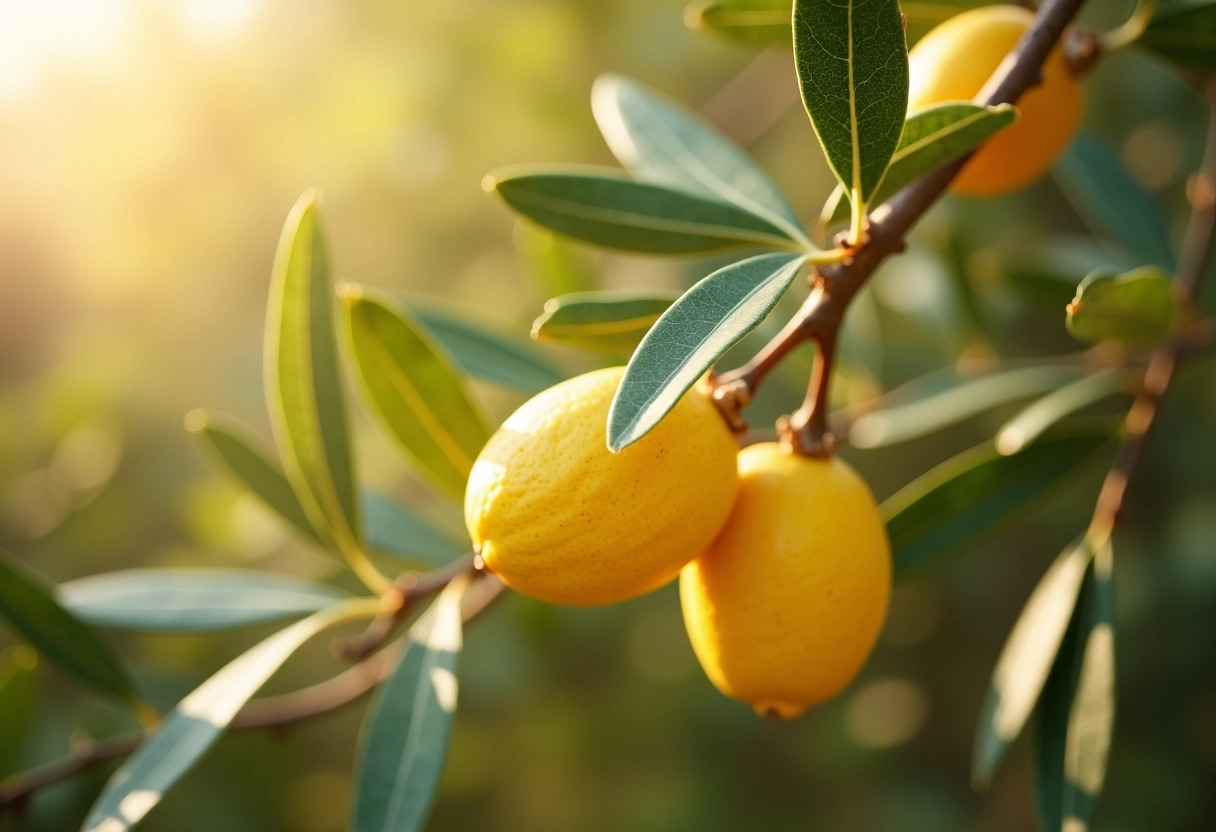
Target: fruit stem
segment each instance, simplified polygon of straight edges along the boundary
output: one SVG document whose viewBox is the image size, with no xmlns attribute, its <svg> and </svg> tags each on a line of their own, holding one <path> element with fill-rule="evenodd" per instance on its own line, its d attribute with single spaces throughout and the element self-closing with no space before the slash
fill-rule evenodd
<svg viewBox="0 0 1216 832">
<path fill-rule="evenodd" d="M 1127 47 L 1136 41 L 1145 31 L 1153 17 L 1159 0 L 1139 0 L 1128 19 L 1116 29 L 1101 35 L 1100 41 L 1102 52 L 1109 52 Z"/>
<path fill-rule="evenodd" d="M 813 336 L 818 348 L 818 352 L 811 375 L 805 400 L 800 408 L 790 416 L 781 429 L 782 444 L 790 450 L 801 455 L 820 458 L 831 457 L 838 445 L 837 437 L 830 430 L 828 420 L 829 392 L 837 339 L 837 332 L 835 328 L 822 331 Z"/>
</svg>

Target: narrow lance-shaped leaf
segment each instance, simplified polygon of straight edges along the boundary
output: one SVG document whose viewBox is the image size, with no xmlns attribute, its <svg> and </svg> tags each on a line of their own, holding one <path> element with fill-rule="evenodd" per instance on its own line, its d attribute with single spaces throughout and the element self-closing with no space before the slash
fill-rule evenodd
<svg viewBox="0 0 1216 832">
<path fill-rule="evenodd" d="M 8 553 L 0 550 L 0 617 L 8 621 L 15 631 L 46 658 L 84 683 L 137 707 L 141 701 L 127 670 L 113 650 L 89 626 L 59 604 L 55 599 L 53 586 Z"/>
<path fill-rule="evenodd" d="M 225 666 L 179 703 L 157 728 L 155 733 L 113 774 L 87 816 L 82 832 L 126 832 L 136 826 L 182 776 L 188 772 L 221 735 L 244 705 L 291 655 L 306 641 L 329 626 L 351 618 L 374 615 L 379 602 L 359 599 L 322 610 L 267 638 Z"/>
<path fill-rule="evenodd" d="M 905 122 L 898 144 L 885 175 L 871 202 L 884 202 L 908 184 L 964 154 L 973 151 L 990 138 L 1015 123 L 1018 116 L 1016 108 L 1010 105 L 986 106 L 963 102 L 955 102 L 937 105 L 912 114 Z M 837 186 L 824 207 L 820 221 L 824 225 L 849 219 L 849 200 L 842 186 Z"/>
<path fill-rule="evenodd" d="M 229 474 L 307 538 L 322 546 L 326 544 L 307 516 L 280 465 L 267 453 L 258 448 L 252 431 L 226 416 L 197 408 L 186 415 L 185 426 L 188 431 L 198 436 L 204 446 L 223 466 Z"/>
<path fill-rule="evenodd" d="M 979 721 L 975 743 L 972 776 L 975 785 L 986 786 L 1009 747 L 1019 734 L 1038 700 L 1065 635 L 1093 552 L 1083 540 L 1064 551 L 1049 568 L 1028 600 L 1012 630 L 999 658 Z"/>
<path fill-rule="evenodd" d="M 545 305 L 543 314 L 532 325 L 532 338 L 585 349 L 614 353 L 631 352 L 660 317 L 678 297 L 671 293 L 621 291 L 602 291 L 570 294 L 551 299 Z"/>
<path fill-rule="evenodd" d="M 747 245 L 792 249 L 800 248 L 782 229 L 752 213 L 725 202 L 662 185 L 633 181 L 610 168 L 530 168 L 505 170 L 486 177 L 485 188 L 496 193 L 514 210 L 543 226 L 564 235 L 609 248 L 661 254 L 703 253 Z"/>
<path fill-rule="evenodd" d="M 352 832 L 410 832 L 421 830 L 428 814 L 443 771 L 458 694 L 457 663 L 462 644 L 461 599 L 469 579 L 461 577 L 447 586 L 433 605 L 409 630 L 407 650 L 396 670 L 380 690 L 370 709 L 363 733 L 350 826 Z"/>
<path fill-rule="evenodd" d="M 373 550 L 433 566 L 445 565 L 471 549 L 471 544 L 466 538 L 462 543 L 435 527 L 392 499 L 379 494 L 365 492 L 362 496 L 362 505 L 367 529 L 366 534 L 369 545 Z"/>
<path fill-rule="evenodd" d="M 483 322 L 430 308 L 414 306 L 412 310 L 422 324 L 446 350 L 464 373 L 525 393 L 534 394 L 554 385 L 568 377 L 567 373 L 550 362 L 527 342 L 501 334 Z"/>
<path fill-rule="evenodd" d="M 725 351 L 760 323 L 786 291 L 806 258 L 788 254 L 765 254 L 727 266 L 702 279 L 664 313 L 642 341 L 630 361 L 613 400 L 608 417 L 608 448 L 616 453 L 646 435 Z"/>
<path fill-rule="evenodd" d="M 296 203 L 285 225 L 274 265 L 266 328 L 265 371 L 267 401 L 275 437 L 287 477 L 310 521 L 323 538 L 331 538 L 348 557 L 358 545 L 359 523 L 346 413 L 339 372 L 334 324 L 333 291 L 329 274 L 327 249 L 319 226 L 315 193 L 308 192 Z"/>
<path fill-rule="evenodd" d="M 5 727 L 0 733 L 0 771 L 14 771 L 19 758 L 39 723 L 36 716 L 43 698 L 40 693 L 38 669 L 39 657 L 35 650 L 24 644 L 16 644 L 0 652 L 0 725 Z"/>
<path fill-rule="evenodd" d="M 378 300 L 363 296 L 357 287 L 349 287 L 343 296 L 351 354 L 372 409 L 428 482 L 454 497 L 461 497 L 472 464 L 490 434 L 487 421 L 452 362 L 404 308 L 395 309 Z"/>
<path fill-rule="evenodd" d="M 81 618 L 97 626 L 153 632 L 209 632 L 274 622 L 304 616 L 333 605 L 349 596 L 336 588 L 273 573 L 240 569 L 175 568 L 149 568 L 114 571 L 71 581 L 58 586 L 58 597 L 61 603 Z"/>
<path fill-rule="evenodd" d="M 1125 246 L 1145 262 L 1172 270 L 1175 265 L 1167 220 L 1160 204 L 1153 195 L 1131 179 L 1115 150 L 1097 138 L 1083 132 L 1053 170 L 1064 193 L 1085 222 L 1095 231 L 1112 241 Z"/>
<path fill-rule="evenodd" d="M 996 436 L 995 442 L 998 451 L 1006 455 L 1016 453 L 1037 439 L 1048 429 L 1070 415 L 1094 403 L 1120 392 L 1129 392 L 1136 376 L 1120 368 L 1110 368 L 1086 376 L 1063 386 L 1040 398 L 1022 410 L 1002 426 Z"/>
<path fill-rule="evenodd" d="M 1072 435 L 1043 440 L 1011 456 L 1001 456 L 989 442 L 957 456 L 921 476 L 881 505 L 892 546 L 896 578 L 902 578 L 928 568 L 1011 520 L 1048 494 L 1050 487 L 1062 483 L 1067 476 L 1111 441 L 1110 435 L 1104 433 Z"/>
<path fill-rule="evenodd" d="M 788 43 L 790 39 L 790 28 L 792 0 L 700 0 L 689 5 L 685 12 L 685 22 L 691 28 L 708 30 L 735 40 L 758 46 L 774 43 Z"/>
<path fill-rule="evenodd" d="M 942 387 L 940 380 L 932 377 L 911 382 L 887 395 L 895 400 L 889 407 L 864 413 L 854 420 L 849 429 L 849 442 L 856 447 L 869 449 L 887 446 L 922 437 L 1006 404 L 1053 390 L 1077 378 L 1083 371 L 1078 368 L 1062 366 L 1020 368 L 997 372 L 971 379 L 959 379 L 952 376 L 947 386 Z"/>
<path fill-rule="evenodd" d="M 1109 542 L 1097 551 L 1087 573 L 1084 589 L 1043 692 L 1040 713 L 1036 762 L 1036 802 L 1043 829 L 1053 832 L 1087 829 L 1104 780 L 1113 731 L 1116 702 L 1113 597 L 1113 557 Z"/>
<path fill-rule="evenodd" d="M 876 192 L 900 139 L 908 106 L 909 68 L 899 0 L 796 0 L 793 9 L 793 38 L 796 66 L 805 106 L 832 169 L 854 205 L 854 215 L 859 217 Z"/>
<path fill-rule="evenodd" d="M 687 110 L 646 89 L 632 80 L 617 75 L 603 75 L 595 82 L 592 95 L 593 111 L 598 125 L 611 150 L 624 167 L 640 179 L 671 186 L 735 205 L 770 222 L 809 247 L 797 216 L 782 193 L 746 153 L 714 128 Z"/>
<path fill-rule="evenodd" d="M 753 46 L 763 46 L 775 43 L 790 43 L 790 15 L 793 0 L 698 0 L 684 9 L 684 21 L 690 29 L 703 29 L 726 38 Z M 903 2 L 898 5 L 908 22 L 908 42 L 913 43 L 918 36 L 962 10 L 977 3 L 954 0 L 948 4 L 938 0 L 930 3 Z M 1201 3 L 1208 0 L 1192 0 Z"/>
<path fill-rule="evenodd" d="M 1090 342 L 1113 340 L 1134 348 L 1148 348 L 1156 345 L 1171 334 L 1176 315 L 1176 302 L 1171 280 L 1157 267 L 1143 267 L 1120 275 L 1109 269 L 1100 269 L 1090 274 L 1079 284 L 1075 297 L 1067 308 L 1066 322 L 1069 332 L 1079 340 Z"/>
<path fill-rule="evenodd" d="M 1137 40 L 1138 44 L 1151 50 L 1162 57 L 1181 66 L 1210 73 L 1216 72 L 1216 4 L 1208 0 L 1165 0 L 1158 7 L 1149 25 Z"/>
</svg>

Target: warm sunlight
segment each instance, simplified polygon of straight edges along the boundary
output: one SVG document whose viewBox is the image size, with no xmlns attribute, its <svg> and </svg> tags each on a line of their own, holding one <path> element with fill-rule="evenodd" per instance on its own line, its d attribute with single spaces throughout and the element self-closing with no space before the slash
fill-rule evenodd
<svg viewBox="0 0 1216 832">
<path fill-rule="evenodd" d="M 36 93 L 39 84 L 48 76 L 64 68 L 90 68 L 107 62 L 119 55 L 136 19 L 141 16 L 169 15 L 186 31 L 200 39 L 222 39 L 233 34 L 251 19 L 259 4 L 257 0 L 89 0 L 0 0 L 0 98 L 19 98 Z"/>
</svg>

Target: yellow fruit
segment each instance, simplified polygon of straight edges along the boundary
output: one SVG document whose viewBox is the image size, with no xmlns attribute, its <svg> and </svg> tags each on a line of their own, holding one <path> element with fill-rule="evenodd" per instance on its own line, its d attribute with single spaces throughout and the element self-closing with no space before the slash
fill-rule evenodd
<svg viewBox="0 0 1216 832">
<path fill-rule="evenodd" d="M 835 696 L 856 676 L 876 641 L 888 608 L 891 580 L 891 556 L 885 529 L 872 495 L 856 471 L 839 459 L 811 459 L 787 453 L 776 443 L 751 445 L 739 454 L 739 492 L 727 525 L 708 550 L 681 571 L 680 591 L 685 623 L 696 655 L 711 681 L 726 695 L 752 704 L 759 715 L 792 719 L 809 707 Z"/>
<path fill-rule="evenodd" d="M 1084 88 L 1068 67 L 1058 44 L 1043 67 L 1043 84 L 1030 90 L 1017 103 L 1021 115 L 1017 124 L 999 134 L 978 151 L 955 181 L 952 189 L 960 195 L 978 197 L 1003 194 L 1021 188 L 1043 175 L 1074 137 L 1081 120 L 1084 103 Z M 909 53 L 910 77 L 909 112 L 947 101 L 972 100 L 1034 20 L 1033 11 L 1020 6 L 993 5 L 962 12 L 929 32 Z"/>
<path fill-rule="evenodd" d="M 545 390 L 518 409 L 490 439 L 472 468 L 465 495 L 465 520 L 474 545 L 487 567 L 513 589 L 552 602 L 579 605 L 612 603 L 640 595 L 668 582 L 717 535 L 729 514 L 737 486 L 736 464 L 737 442 L 714 405 L 699 388 L 689 392 L 650 434 L 617 454 L 607 451 L 606 424 L 610 404 L 624 370 L 618 367 L 588 373 Z"/>
</svg>

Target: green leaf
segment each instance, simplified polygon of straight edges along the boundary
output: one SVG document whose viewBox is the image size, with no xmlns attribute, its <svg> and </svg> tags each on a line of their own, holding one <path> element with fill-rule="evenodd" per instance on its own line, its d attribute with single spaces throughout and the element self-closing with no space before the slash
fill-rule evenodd
<svg viewBox="0 0 1216 832">
<path fill-rule="evenodd" d="M 96 626 L 155 632 L 210 632 L 281 621 L 314 613 L 348 597 L 346 593 L 331 587 L 272 573 L 239 569 L 178 568 L 149 568 L 109 572 L 64 583 L 57 588 L 59 601 L 80 618 Z"/>
<path fill-rule="evenodd" d="M 990 138 L 1015 123 L 1018 117 L 1017 109 L 1011 105 L 985 106 L 962 102 L 950 102 L 927 108 L 911 115 L 904 124 L 898 145 L 891 159 L 890 165 L 872 201 L 876 203 L 883 203 L 908 184 L 964 154 L 973 151 Z M 849 219 L 849 201 L 842 186 L 837 186 L 823 209 L 820 222 L 825 225 Z"/>
<path fill-rule="evenodd" d="M 287 478 L 308 518 L 323 539 L 333 539 L 341 551 L 349 555 L 359 546 L 359 521 L 348 428 L 340 378 L 334 325 L 333 290 L 329 274 L 327 249 L 318 223 L 316 195 L 307 191 L 295 205 L 285 225 L 274 265 L 266 328 L 265 385 L 272 427 Z"/>
<path fill-rule="evenodd" d="M 1042 440 L 1011 456 L 1000 455 L 989 442 L 967 451 L 927 472 L 884 502 L 882 506 L 892 547 L 896 578 L 903 578 L 932 566 L 1016 517 L 1048 493 L 1049 486 L 1056 485 L 1112 440 L 1108 433 L 1070 435 Z"/>
<path fill-rule="evenodd" d="M 498 332 L 482 322 L 436 309 L 414 305 L 411 310 L 422 324 L 447 351 L 461 370 L 468 374 L 524 393 L 535 394 L 566 379 L 569 375 L 552 364 L 527 342 Z"/>
<path fill-rule="evenodd" d="M 543 314 L 532 324 L 532 338 L 584 349 L 618 354 L 631 352 L 660 317 L 675 301 L 677 296 L 672 293 L 621 291 L 603 291 L 568 294 L 546 301 Z"/>
<path fill-rule="evenodd" d="M 688 6 L 685 12 L 685 22 L 692 29 L 705 29 L 737 41 L 759 46 L 775 43 L 788 43 L 790 39 L 790 28 L 792 0 L 701 0 Z"/>
<path fill-rule="evenodd" d="M 1055 832 L 1087 829 L 1104 780 L 1116 710 L 1113 597 L 1113 556 L 1109 544 L 1098 550 L 1086 574 L 1083 590 L 1042 694 L 1036 760 L 1036 803 L 1043 828 Z"/>
<path fill-rule="evenodd" d="M 796 0 L 793 9 L 793 38 L 796 66 L 805 106 L 833 171 L 852 201 L 863 207 L 873 198 L 900 139 L 907 111 L 909 79 L 907 49 L 898 0 Z"/>
<path fill-rule="evenodd" d="M 727 266 L 701 280 L 677 301 L 659 319 L 644 338 L 631 358 L 612 403 L 608 419 L 608 448 L 615 453 L 640 439 L 656 426 L 686 392 L 723 353 L 762 321 L 792 283 L 805 258 L 790 254 L 764 254 Z"/>
<path fill-rule="evenodd" d="M 128 671 L 114 652 L 89 626 L 59 604 L 54 597 L 54 587 L 7 552 L 0 550 L 0 617 L 6 619 L 15 631 L 41 654 L 63 670 L 96 689 L 135 706 L 141 702 Z"/>
<path fill-rule="evenodd" d="M 975 741 L 972 772 L 973 782 L 979 787 L 986 786 L 1009 747 L 1020 733 L 1038 700 L 1063 640 L 1077 601 L 1092 553 L 1083 541 L 1067 549 L 1053 562 L 1029 598 L 1010 634 L 995 668 L 990 688 L 982 710 Z"/>
<path fill-rule="evenodd" d="M 933 377 L 911 382 L 888 395 L 897 402 L 886 408 L 862 414 L 853 421 L 849 429 L 849 442 L 856 447 L 868 449 L 883 447 L 922 437 L 946 428 L 1003 405 L 1049 391 L 1076 379 L 1082 370 L 1064 365 L 1020 368 L 996 372 L 972 379 L 958 379 L 951 371 L 949 383 L 943 388 L 940 381 Z"/>
<path fill-rule="evenodd" d="M 322 546 L 328 546 L 308 518 L 280 465 L 270 454 L 258 448 L 258 443 L 251 430 L 231 418 L 212 411 L 197 409 L 188 413 L 185 422 L 186 429 L 197 436 L 204 446 L 229 474 L 308 539 Z"/>
<path fill-rule="evenodd" d="M 1077 339 L 1091 343 L 1108 340 L 1118 341 L 1130 347 L 1143 349 L 1155 346 L 1168 337 L 1173 328 L 1176 304 L 1171 280 L 1157 267 L 1143 267 L 1123 274 L 1110 269 L 1099 269 L 1090 274 L 1079 284 L 1075 297 L 1068 307 L 1066 321 L 1069 332 Z"/>
<path fill-rule="evenodd" d="M 1151 23 L 1135 42 L 1166 59 L 1183 67 L 1210 73 L 1216 72 L 1216 3 L 1211 0 L 1166 0 L 1157 8 Z"/>
<path fill-rule="evenodd" d="M 5 727 L 0 733 L 0 772 L 14 771 L 14 766 L 37 726 L 36 715 L 41 700 L 39 680 L 37 671 L 38 655 L 35 650 L 24 644 L 17 644 L 0 652 L 0 725 Z"/>
<path fill-rule="evenodd" d="M 289 657 L 306 641 L 326 628 L 347 619 L 371 614 L 367 599 L 359 599 L 322 610 L 265 639 L 221 669 L 179 703 L 158 726 L 154 734 L 112 775 L 87 816 L 82 832 L 126 832 L 139 823 L 173 785 L 209 750 L 245 704 Z"/>
<path fill-rule="evenodd" d="M 1057 389 L 1033 402 L 1004 424 L 997 433 L 995 443 L 998 451 L 1006 455 L 1016 453 L 1039 438 L 1046 430 L 1068 416 L 1088 406 L 1117 393 L 1129 392 L 1137 376 L 1119 368 L 1110 368 L 1093 373 Z"/>
<path fill-rule="evenodd" d="M 449 358 L 404 308 L 395 309 L 378 300 L 362 296 L 356 287 L 343 296 L 351 352 L 369 402 L 383 424 L 430 483 L 451 496 L 461 498 L 471 466 L 490 434 L 487 420 Z"/>
<path fill-rule="evenodd" d="M 741 43 L 757 46 L 779 43 L 789 44 L 792 0 L 699 0 L 686 7 L 685 21 L 689 28 L 706 30 Z M 907 19 L 909 42 L 913 42 L 914 36 L 945 21 L 962 9 L 973 7 L 984 0 L 935 0 L 935 2 L 901 2 L 901 9 Z"/>
<path fill-rule="evenodd" d="M 362 507 L 367 526 L 366 535 L 370 547 L 379 552 L 434 566 L 445 565 L 471 549 L 471 543 L 466 540 L 462 543 L 435 527 L 392 499 L 376 493 L 366 492 L 362 496 Z"/>
<path fill-rule="evenodd" d="M 363 729 L 350 826 L 351 832 L 414 832 L 422 829 L 439 785 L 447 753 L 458 690 L 457 665 L 462 643 L 461 599 L 468 579 L 459 579 L 448 586 L 432 606 L 409 630 L 407 649 L 398 667 L 378 692 Z"/>
<path fill-rule="evenodd" d="M 799 247 L 781 228 L 734 205 L 664 186 L 634 181 L 610 169 L 582 167 L 509 169 L 487 176 L 484 187 L 497 193 L 514 210 L 545 227 L 568 236 L 605 247 L 641 252 L 674 254 L 708 252 L 746 245 L 788 249 Z"/>
<path fill-rule="evenodd" d="M 801 228 L 801 222 L 781 191 L 744 151 L 698 116 L 626 78 L 615 75 L 602 75 L 595 82 L 592 94 L 593 111 L 598 125 L 610 149 L 623 166 L 639 179 L 688 191 L 712 199 L 732 204 L 769 222 L 808 247 L 812 247 Z"/>
<path fill-rule="evenodd" d="M 1142 187 L 1131 179 L 1114 149 L 1092 135 L 1082 132 L 1053 170 L 1065 195 L 1089 227 L 1106 238 L 1126 247 L 1145 262 L 1172 270 L 1176 262 L 1172 251 L 1168 224 L 1159 202 Z"/>
</svg>

